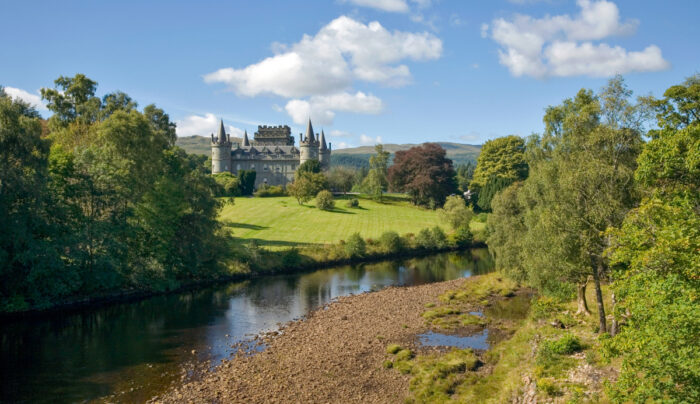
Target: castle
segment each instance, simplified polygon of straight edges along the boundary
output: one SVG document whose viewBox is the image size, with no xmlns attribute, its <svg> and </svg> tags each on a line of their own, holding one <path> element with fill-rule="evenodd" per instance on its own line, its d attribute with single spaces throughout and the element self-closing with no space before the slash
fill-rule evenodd
<svg viewBox="0 0 700 404">
<path fill-rule="evenodd" d="M 286 125 L 273 127 L 265 125 L 258 126 L 258 130 L 254 135 L 253 141 L 250 141 L 246 130 L 241 145 L 237 142 L 231 142 L 230 135 L 226 134 L 222 120 L 216 137 L 211 133 L 212 160 L 212 174 L 227 172 L 237 175 L 240 170 L 252 170 L 256 172 L 255 188 L 259 188 L 262 184 L 273 185 L 286 185 L 294 180 L 294 174 L 299 165 L 309 160 L 318 160 L 325 171 L 330 167 L 331 143 L 326 144 L 324 131 L 320 135 L 314 133 L 311 121 L 309 119 L 305 137 L 299 134 L 300 140 L 299 148 L 295 147 L 290 127 Z"/>
</svg>

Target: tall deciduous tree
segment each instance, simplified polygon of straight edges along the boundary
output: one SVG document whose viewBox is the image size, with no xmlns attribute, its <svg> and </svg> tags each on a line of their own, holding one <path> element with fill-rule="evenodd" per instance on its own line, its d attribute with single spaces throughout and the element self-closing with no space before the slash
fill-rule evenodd
<svg viewBox="0 0 700 404">
<path fill-rule="evenodd" d="M 376 200 L 381 201 L 382 199 L 383 192 L 387 190 L 388 184 L 387 176 L 390 153 L 384 150 L 382 144 L 377 144 L 375 147 L 375 152 L 376 154 L 370 157 L 370 168 L 362 183 L 362 188 Z"/>
<path fill-rule="evenodd" d="M 445 150 L 436 143 L 426 143 L 404 151 L 396 152 L 394 163 L 389 170 L 389 178 L 392 188 L 400 192 L 406 192 L 410 197 L 413 203 L 435 207 L 443 205 L 447 196 L 456 191 L 455 174 L 451 160 L 447 158 Z"/>
<path fill-rule="evenodd" d="M 640 156 L 635 176 L 643 188 L 644 197 L 640 206 L 629 213 L 620 227 L 610 231 L 611 245 L 608 252 L 615 269 L 613 289 L 618 301 L 614 316 L 627 324 L 611 341 L 610 346 L 616 352 L 624 354 L 620 377 L 611 390 L 611 396 L 618 402 L 700 402 L 700 352 L 697 348 L 697 341 L 700 334 L 700 306 L 697 301 L 700 294 L 700 77 L 696 75 L 682 84 L 669 88 L 660 101 L 649 97 L 645 100 L 657 114 L 659 129 L 651 131 L 651 139 Z"/>
<path fill-rule="evenodd" d="M 524 139 L 512 135 L 487 141 L 481 149 L 469 188 L 479 194 L 479 206 L 486 210 L 490 210 L 491 199 L 497 192 L 514 182 L 527 178 L 528 168 L 524 155 L 525 149 Z M 482 192 L 487 185 L 489 186 L 488 192 Z"/>
</svg>

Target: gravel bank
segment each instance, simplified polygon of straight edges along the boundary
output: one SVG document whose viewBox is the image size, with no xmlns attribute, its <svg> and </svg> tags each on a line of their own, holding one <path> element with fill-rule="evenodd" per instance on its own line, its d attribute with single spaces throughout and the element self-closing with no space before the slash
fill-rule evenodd
<svg viewBox="0 0 700 404">
<path fill-rule="evenodd" d="M 318 403 L 390 403 L 403 402 L 407 395 L 410 376 L 383 369 L 381 364 L 386 358 L 386 346 L 391 342 L 413 347 L 416 335 L 426 330 L 424 320 L 420 317 L 426 303 L 435 302 L 440 294 L 457 287 L 466 280 L 459 280 L 409 287 L 390 287 L 377 292 L 339 298 L 331 304 L 314 311 L 304 319 L 290 323 L 283 327 L 281 334 L 263 337 L 268 347 L 264 352 L 251 356 L 239 355 L 223 363 L 215 370 L 207 373 L 199 380 L 189 382 L 151 401 L 157 402 L 285 403 L 313 402 Z"/>
</svg>

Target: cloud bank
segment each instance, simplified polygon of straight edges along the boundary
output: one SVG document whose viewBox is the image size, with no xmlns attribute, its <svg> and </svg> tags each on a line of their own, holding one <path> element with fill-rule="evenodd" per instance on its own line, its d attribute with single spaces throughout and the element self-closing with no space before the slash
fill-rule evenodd
<svg viewBox="0 0 700 404">
<path fill-rule="evenodd" d="M 43 111 L 48 111 L 45 104 L 38 93 L 34 94 L 26 91 L 22 89 L 11 87 L 3 87 L 6 94 L 15 99 L 21 100 L 33 106 L 38 110 Z"/>
<path fill-rule="evenodd" d="M 296 123 L 302 123 L 309 115 L 330 125 L 337 111 L 360 113 L 379 113 L 383 108 L 381 100 L 374 95 L 350 90 L 355 81 L 380 84 L 385 86 L 398 87 L 409 84 L 412 78 L 410 70 L 405 61 L 424 61 L 438 59 L 442 53 L 442 41 L 434 35 L 426 32 L 416 33 L 397 31 L 391 32 L 375 21 L 365 24 L 343 15 L 320 29 L 315 35 L 304 35 L 300 41 L 289 46 L 279 45 L 275 46 L 277 53 L 256 63 L 240 68 L 222 68 L 204 76 L 206 83 L 223 83 L 240 96 L 274 95 L 290 99 L 284 108 Z"/>
<path fill-rule="evenodd" d="M 499 50 L 499 61 L 515 76 L 530 76 L 538 78 L 553 76 L 565 77 L 583 75 L 595 77 L 604 77 L 632 72 L 657 71 L 667 69 L 670 65 L 663 57 L 660 48 L 651 44 L 641 51 L 629 51 L 619 46 L 593 42 L 613 36 L 629 35 L 634 33 L 638 24 L 636 20 L 621 21 L 617 5 L 609 1 L 577 0 L 581 12 L 574 17 L 568 15 L 546 16 L 542 18 L 535 18 L 525 15 L 517 15 L 509 20 L 501 18 L 493 20 L 490 26 L 486 24 L 482 25 L 482 36 L 491 38 L 502 46 Z"/>
<path fill-rule="evenodd" d="M 176 132 L 179 137 L 198 135 L 201 136 L 208 136 L 213 133 L 216 134 L 219 128 L 219 120 L 213 113 L 207 113 L 204 115 L 190 115 L 181 120 L 176 121 Z M 234 137 L 242 137 L 244 132 L 242 129 L 230 125 L 226 127 L 227 133 Z"/>
</svg>

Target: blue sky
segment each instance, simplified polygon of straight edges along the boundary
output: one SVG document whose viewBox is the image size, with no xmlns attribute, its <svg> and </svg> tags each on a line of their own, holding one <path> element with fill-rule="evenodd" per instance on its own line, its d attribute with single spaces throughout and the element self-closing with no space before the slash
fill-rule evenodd
<svg viewBox="0 0 700 404">
<path fill-rule="evenodd" d="M 154 102 L 177 121 L 179 135 L 210 134 L 221 117 L 233 133 L 254 132 L 258 124 L 290 124 L 295 135 L 302 131 L 309 115 L 318 131 L 322 128 L 336 147 L 377 143 L 420 143 L 426 141 L 448 141 L 476 144 L 507 134 L 528 135 L 542 130 L 543 109 L 575 94 L 581 87 L 600 89 L 611 75 L 621 72 L 636 95 L 659 94 L 700 70 L 699 24 L 700 4 L 697 0 L 654 1 L 554 0 L 467 1 L 459 0 L 376 0 L 280 1 L 251 2 L 105 1 L 2 1 L 0 7 L 4 41 L 0 56 L 0 82 L 10 94 L 37 103 L 38 88 L 51 86 L 57 76 L 82 73 L 99 82 L 98 95 L 121 89 L 144 106 Z"/>
</svg>

